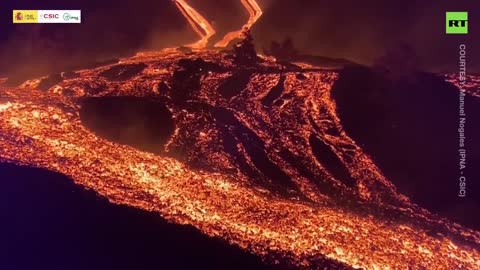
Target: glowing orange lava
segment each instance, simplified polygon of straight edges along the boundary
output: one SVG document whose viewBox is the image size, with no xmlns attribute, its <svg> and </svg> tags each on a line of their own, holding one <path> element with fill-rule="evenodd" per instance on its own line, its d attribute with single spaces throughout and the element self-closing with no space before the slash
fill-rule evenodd
<svg viewBox="0 0 480 270">
<path fill-rule="evenodd" d="M 200 40 L 192 44 L 186 46 L 196 49 L 201 49 L 205 48 L 208 43 L 209 38 L 215 34 L 215 30 L 206 19 L 185 1 L 183 0 L 174 0 L 177 6 L 187 20 L 195 32 L 200 36 Z"/>
<path fill-rule="evenodd" d="M 244 31 L 250 29 L 262 15 L 263 14 L 262 10 L 258 4 L 255 0 L 241 0 L 242 4 L 244 5 L 247 10 L 249 14 L 249 18 L 247 22 L 242 28 L 241 30 L 234 31 L 227 34 L 225 36 L 221 41 L 217 42 L 214 46 L 218 48 L 226 47 L 230 42 L 234 40 L 242 37 Z"/>
<path fill-rule="evenodd" d="M 283 260 L 297 269 L 431 269 L 435 270 L 480 269 L 480 233 L 434 215 L 416 205 L 399 193 L 367 154 L 345 132 L 336 111 L 336 105 L 330 94 L 339 73 L 317 69 L 286 71 L 275 63 L 266 61 L 249 75 L 245 86 L 238 93 L 222 92 L 220 86 L 238 70 L 227 54 L 203 50 L 192 54 L 175 53 L 140 54 L 132 58 L 122 59 L 121 63 L 76 72 L 75 78 L 66 77 L 42 90 L 37 89 L 41 79 L 31 80 L 18 87 L 0 87 L 0 161 L 46 168 L 69 176 L 78 184 L 94 190 L 112 202 L 156 212 L 171 223 L 192 225 L 208 236 L 220 238 L 266 259 Z M 211 164 L 209 170 L 195 169 L 175 158 L 143 152 L 135 148 L 106 140 L 84 126 L 80 117 L 81 99 L 119 96 L 172 100 L 168 108 L 174 116 L 176 129 L 166 147 L 184 146 L 190 159 L 202 154 L 202 163 Z M 253 158 L 264 155 L 263 162 L 279 168 L 295 190 L 294 196 L 279 196 L 274 189 L 262 188 L 255 184 L 257 179 L 248 175 L 236 162 L 244 157 L 244 165 L 262 175 Z M 181 68 L 179 88 L 188 80 L 199 80 L 193 96 L 185 96 L 188 102 L 175 103 L 173 95 L 183 95 L 172 87 L 180 60 L 190 60 L 199 65 L 198 57 L 216 65 L 211 71 L 199 68 L 189 78 Z M 320 140 L 336 155 L 355 181 L 348 186 L 336 175 L 313 152 L 309 138 Z M 236 158 L 222 150 L 222 131 L 235 141 L 232 151 L 238 153 Z M 282 98 L 261 104 L 270 97 L 279 84 L 283 87 Z M 208 108 L 212 108 L 224 122 L 211 120 Z M 337 267 L 328 267 L 327 261 L 336 263 Z M 256 146 L 252 155 L 247 146 Z"/>
</svg>

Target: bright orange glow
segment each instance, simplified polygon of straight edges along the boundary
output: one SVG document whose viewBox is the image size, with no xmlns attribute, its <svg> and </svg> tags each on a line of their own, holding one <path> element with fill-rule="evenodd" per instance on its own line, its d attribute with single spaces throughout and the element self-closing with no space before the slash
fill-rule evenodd
<svg viewBox="0 0 480 270">
<path fill-rule="evenodd" d="M 194 31 L 200 36 L 200 40 L 192 44 L 186 46 L 196 49 L 201 49 L 205 48 L 208 43 L 209 38 L 215 34 L 215 30 L 206 19 L 185 1 L 183 0 L 175 0 L 176 5 L 188 21 Z"/>
<path fill-rule="evenodd" d="M 262 10 L 258 4 L 255 0 L 241 0 L 242 4 L 244 5 L 247 10 L 249 14 L 249 18 L 247 23 L 239 30 L 231 32 L 225 35 L 225 37 L 220 41 L 215 44 L 215 48 L 216 47 L 220 48 L 225 47 L 232 41 L 238 38 L 241 38 L 244 30 L 249 30 L 263 14 Z"/>
<path fill-rule="evenodd" d="M 242 92 L 229 101 L 216 90 L 236 70 L 225 53 L 202 50 L 191 54 L 163 52 L 139 54 L 135 57 L 122 59 L 121 63 L 77 72 L 78 77 L 63 80 L 45 90 L 36 89 L 40 79 L 27 81 L 20 87 L 0 87 L 0 161 L 45 168 L 69 176 L 78 184 L 94 190 L 112 202 L 155 212 L 173 223 L 193 226 L 206 235 L 219 238 L 266 259 L 283 260 L 301 270 L 320 269 L 351 269 L 347 267 L 329 267 L 324 265 L 324 259 L 357 269 L 430 269 L 435 270 L 480 269 L 480 233 L 434 215 L 414 204 L 400 193 L 356 142 L 349 137 L 342 126 L 331 91 L 339 75 L 335 71 L 315 70 L 302 70 L 303 78 L 299 80 L 298 71 L 266 72 L 267 68 L 284 69 L 274 62 L 265 60 L 257 72 L 253 72 Z M 80 118 L 81 99 L 90 97 L 135 96 L 151 99 L 159 96 L 158 83 L 171 80 L 179 60 L 200 58 L 221 65 L 222 69 L 205 73 L 200 79 L 198 92 L 190 97 L 195 103 L 224 108 L 239 125 L 264 144 L 265 159 L 278 167 L 290 177 L 304 199 L 276 195 L 274 191 L 257 186 L 252 178 L 236 166 L 232 157 L 221 149 L 221 125 L 195 111 L 188 111 L 174 104 L 170 108 L 176 120 L 176 129 L 168 144 L 186 146 L 186 135 L 196 148 L 191 157 L 204 153 L 203 160 L 213 167 L 229 169 L 206 171 L 192 168 L 180 160 L 168 156 L 156 155 L 106 140 L 85 127 Z M 315 157 L 308 140 L 311 135 L 321 138 L 341 161 L 355 181 L 350 187 L 346 185 Z M 261 102 L 281 80 L 284 75 L 284 101 L 265 107 Z M 114 73 L 123 80 L 109 79 L 100 74 L 113 68 L 128 69 L 128 64 L 141 64 L 146 68 L 134 74 L 127 72 Z M 293 157 L 300 157 L 300 166 L 293 166 L 281 155 L 287 151 Z M 241 157 L 250 157 L 244 148 L 249 145 L 240 141 L 235 146 Z M 328 183 L 341 193 L 332 193 L 317 183 Z M 0 179 L 4 182 L 16 179 Z"/>
</svg>

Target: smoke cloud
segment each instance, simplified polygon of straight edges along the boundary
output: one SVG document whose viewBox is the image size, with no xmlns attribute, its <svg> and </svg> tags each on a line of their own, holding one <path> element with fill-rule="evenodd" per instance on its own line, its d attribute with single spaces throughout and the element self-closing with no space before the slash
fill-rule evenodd
<svg viewBox="0 0 480 270">
<path fill-rule="evenodd" d="M 371 64 L 388 50 L 400 43 L 409 44 L 419 57 L 421 68 L 434 71 L 457 70 L 457 47 L 462 43 L 466 43 L 469 49 L 469 71 L 480 72 L 480 52 L 472 49 L 480 47 L 480 11 L 472 1 L 462 0 L 434 1 L 389 1 L 375 0 L 365 1 L 343 0 L 258 0 L 265 13 L 251 30 L 258 48 L 268 47 L 272 40 L 282 40 L 290 36 L 301 53 L 349 59 L 360 63 Z M 22 0 L 5 4 L 0 23 L 5 26 L 0 35 L 0 73 L 24 77 L 46 74 L 132 54 L 140 50 L 154 50 L 170 46 L 176 46 L 193 42 L 197 37 L 171 0 L 130 0 L 118 1 L 108 0 L 99 2 L 92 0 L 66 2 L 57 0 L 32 1 Z M 247 21 L 248 15 L 239 0 L 222 1 L 210 0 L 189 0 L 190 4 L 205 16 L 218 31 L 211 41 L 218 41 L 225 33 L 237 29 Z M 11 25 L 11 10 L 20 8 L 41 9 L 82 9 L 83 22 L 79 25 Z M 445 11 L 469 11 L 470 35 L 445 35 Z"/>
</svg>

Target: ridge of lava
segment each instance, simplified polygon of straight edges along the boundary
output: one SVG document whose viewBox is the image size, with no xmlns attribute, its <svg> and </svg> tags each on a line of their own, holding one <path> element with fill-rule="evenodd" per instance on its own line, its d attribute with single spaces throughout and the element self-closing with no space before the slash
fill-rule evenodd
<svg viewBox="0 0 480 270">
<path fill-rule="evenodd" d="M 27 81 L 18 87 L 0 86 L 0 161 L 45 168 L 71 177 L 75 183 L 94 190 L 114 203 L 156 212 L 165 219 L 176 224 L 191 225 L 208 236 L 220 238 L 260 256 L 270 263 L 283 262 L 297 269 L 416 269 L 480 269 L 480 233 L 435 215 L 416 205 L 398 191 L 361 147 L 344 131 L 331 93 L 332 87 L 339 75 L 338 71 L 302 64 L 284 67 L 266 56 L 255 66 L 237 66 L 228 53 L 208 50 L 189 52 L 166 50 L 162 52 L 141 53 L 110 65 L 49 76 Z M 169 119 L 158 118 L 158 125 L 173 125 L 166 139 L 154 148 L 141 149 L 106 138 L 88 127 L 82 117 L 82 108 L 92 100 L 133 98 L 157 102 L 168 110 Z"/>
</svg>

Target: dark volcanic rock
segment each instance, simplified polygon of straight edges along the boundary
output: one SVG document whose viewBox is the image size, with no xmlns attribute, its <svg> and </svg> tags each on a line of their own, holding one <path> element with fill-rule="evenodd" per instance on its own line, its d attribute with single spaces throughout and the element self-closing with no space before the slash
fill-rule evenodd
<svg viewBox="0 0 480 270">
<path fill-rule="evenodd" d="M 163 146 L 173 133 L 175 126 L 170 112 L 163 103 L 158 101 L 144 98 L 128 97 L 103 97 L 101 98 L 92 98 L 84 99 L 82 103 L 82 108 L 80 112 L 81 118 L 85 126 L 103 137 L 116 142 L 133 146 L 145 151 L 149 151 L 162 154 Z"/>
<path fill-rule="evenodd" d="M 148 66 L 142 63 L 138 63 L 140 64 L 128 64 L 116 65 L 100 73 L 99 76 L 101 76 L 113 81 L 122 81 L 130 79 L 143 71 L 143 70 Z"/>
<path fill-rule="evenodd" d="M 279 82 L 275 85 L 261 101 L 264 106 L 271 106 L 273 102 L 279 98 L 284 91 L 285 88 L 284 83 L 285 85 L 286 76 L 281 74 Z"/>
<path fill-rule="evenodd" d="M 271 179 L 271 181 L 258 181 L 263 185 L 268 187 L 283 195 L 294 194 L 296 195 L 300 193 L 290 177 L 276 164 L 270 160 L 266 152 L 264 142 L 251 130 L 240 122 L 231 112 L 226 109 L 220 108 L 215 108 L 214 112 L 214 116 L 218 126 L 222 127 L 223 139 L 223 143 L 226 150 L 233 155 L 239 164 L 253 179 L 265 180 L 261 178 Z M 247 155 L 254 165 L 262 175 L 258 175 L 256 171 L 247 164 L 244 157 L 240 154 L 236 148 L 237 143 L 241 143 L 245 149 Z"/>
<path fill-rule="evenodd" d="M 263 264 L 260 258 L 234 247 L 219 239 L 209 238 L 190 226 L 180 226 L 166 222 L 156 213 L 152 213 L 124 206 L 115 205 L 87 190 L 74 184 L 72 180 L 60 174 L 51 172 L 45 170 L 0 163 L 0 179 L 5 180 L 0 191 L 0 256 L 0 269 L 7 270 L 48 269 L 91 270 L 115 269 L 120 270 L 140 269 L 144 270 L 153 269 L 192 270 L 200 269 L 221 270 L 227 269 L 238 270 L 248 269 L 257 270 L 286 270 L 291 268 L 280 266 L 271 266 Z"/>
<path fill-rule="evenodd" d="M 253 71 L 249 70 L 239 70 L 239 71 L 235 73 L 224 81 L 218 88 L 217 91 L 224 97 L 228 99 L 229 99 L 241 93 L 247 86 L 250 81 L 251 76 L 253 75 Z"/>
<path fill-rule="evenodd" d="M 310 144 L 312 148 L 313 153 L 319 162 L 329 169 L 329 170 L 336 178 L 349 187 L 355 187 L 356 181 L 350 174 L 348 170 L 344 164 L 332 150 L 330 146 L 313 134 L 311 134 L 309 140 Z"/>
<path fill-rule="evenodd" d="M 63 77 L 59 74 L 53 74 L 51 75 L 50 75 L 46 78 L 41 80 L 41 81 L 37 87 L 38 89 L 43 90 L 47 90 L 57 84 L 63 81 Z"/>
<path fill-rule="evenodd" d="M 480 99 L 472 96 L 466 96 L 466 105 L 469 122 L 467 128 L 468 167 L 465 175 L 468 179 L 467 198 L 458 198 L 460 172 L 459 171 L 459 90 L 439 76 L 431 74 L 417 73 L 413 79 L 392 81 L 367 68 L 358 66 L 344 69 L 332 90 L 343 126 L 348 134 L 356 140 L 375 161 L 389 179 L 398 187 L 399 191 L 407 195 L 423 207 L 474 228 L 480 228 L 480 218 L 467 213 L 475 211 L 480 205 L 480 197 L 472 195 L 480 191 L 476 180 L 480 178 L 480 171 L 473 166 L 480 163 L 480 145 L 473 142 L 473 138 L 480 138 L 480 128 L 472 122 L 480 116 Z"/>
</svg>

